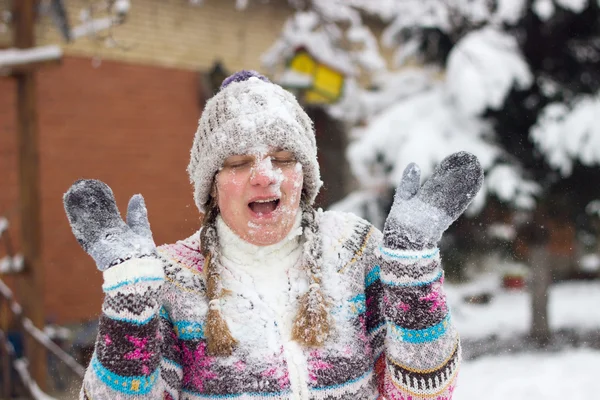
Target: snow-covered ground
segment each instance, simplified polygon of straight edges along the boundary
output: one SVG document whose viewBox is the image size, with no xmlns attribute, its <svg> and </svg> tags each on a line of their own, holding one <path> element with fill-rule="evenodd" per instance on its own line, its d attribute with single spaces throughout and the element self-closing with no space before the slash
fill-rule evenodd
<svg viewBox="0 0 600 400">
<path fill-rule="evenodd" d="M 500 288 L 499 278 L 491 276 L 463 285 L 445 285 L 448 301 L 451 309 L 453 320 L 463 338 L 472 339 L 478 339 L 493 335 L 503 338 L 511 337 L 517 334 L 526 334 L 529 329 L 531 318 L 531 311 L 530 307 L 531 297 L 526 291 L 507 290 Z M 556 330 L 566 328 L 586 330 L 600 329 L 600 282 L 595 281 L 587 282 L 571 282 L 552 285 L 549 294 L 549 321 L 551 329 Z M 489 304 L 482 305 L 465 303 L 462 299 L 466 296 L 481 293 L 487 290 L 491 292 L 493 296 Z"/>
<path fill-rule="evenodd" d="M 558 351 L 532 351 L 485 356 L 463 362 L 458 385 L 453 400 L 506 400 L 551 400 L 555 399 L 590 400 L 599 398 L 597 381 L 600 370 L 600 350 L 566 347 Z M 500 339 L 507 339 L 527 333 L 531 317 L 530 306 L 530 295 L 524 291 L 501 290 L 498 277 L 491 275 L 464 285 L 445 285 L 455 324 L 465 342 L 479 340 L 494 335 Z M 585 332 L 600 331 L 600 282 L 571 282 L 552 285 L 549 296 L 549 320 L 552 330 L 571 329 Z M 489 304 L 481 305 L 464 303 L 463 297 L 480 293 L 486 290 L 492 291 L 493 297 Z"/>
<path fill-rule="evenodd" d="M 527 353 L 521 354 L 484 357 L 470 362 L 464 362 L 459 373 L 459 381 L 454 394 L 453 400 L 572 400 L 593 400 L 599 398 L 598 379 L 600 368 L 600 351 L 587 349 L 574 349 L 557 353 Z"/>
</svg>

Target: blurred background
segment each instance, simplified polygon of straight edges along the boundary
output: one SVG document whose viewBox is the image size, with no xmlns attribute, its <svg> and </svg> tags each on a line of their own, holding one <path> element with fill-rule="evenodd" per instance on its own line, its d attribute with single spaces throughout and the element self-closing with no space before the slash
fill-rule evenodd
<svg viewBox="0 0 600 400">
<path fill-rule="evenodd" d="M 100 273 L 72 236 L 62 205 L 62 194 L 79 178 L 99 178 L 111 186 L 122 211 L 133 193 L 145 195 L 156 244 L 173 242 L 195 233 L 201 220 L 185 170 L 197 122 L 204 105 L 227 75 L 241 69 L 255 69 L 295 93 L 315 123 L 324 188 L 318 198 L 319 207 L 354 212 L 381 228 L 403 170 L 409 162 L 419 163 L 425 179 L 445 156 L 462 149 L 477 154 L 486 172 L 485 186 L 465 214 L 446 233 L 440 246 L 446 274 L 446 290 L 454 321 L 462 337 L 464 360 L 454 399 L 598 399 L 596 381 L 600 368 L 600 159 L 600 1 L 591 0 L 0 0 L 0 398 L 77 399 L 82 372 L 93 349 L 102 298 Z"/>
</svg>

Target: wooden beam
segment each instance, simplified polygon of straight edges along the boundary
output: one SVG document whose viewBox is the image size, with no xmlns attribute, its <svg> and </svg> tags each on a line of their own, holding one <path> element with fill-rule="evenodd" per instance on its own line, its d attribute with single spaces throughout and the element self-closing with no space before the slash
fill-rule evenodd
<svg viewBox="0 0 600 400">
<path fill-rule="evenodd" d="M 24 71 L 16 74 L 17 86 L 17 107 L 19 170 L 19 192 L 20 214 L 22 227 L 21 245 L 24 258 L 24 270 L 17 278 L 17 295 L 24 309 L 24 314 L 40 329 L 44 329 L 44 284 L 41 260 L 41 226 L 39 170 L 38 125 L 36 107 L 36 80 L 34 71 Z M 14 47 L 21 49 L 27 49 L 35 46 L 35 31 L 34 20 L 36 0 L 13 0 Z M 46 387 L 47 367 L 46 353 L 44 348 L 35 342 L 30 336 L 26 335 L 26 353 L 30 363 L 30 372 L 32 377 L 43 391 Z"/>
<path fill-rule="evenodd" d="M 55 59 L 51 60 L 40 61 L 35 63 L 25 64 L 9 67 L 0 67 L 0 76 L 17 78 L 18 76 L 23 74 L 32 73 L 36 70 L 41 67 L 52 66 L 56 66 L 61 64 L 62 60 L 60 59 Z"/>
</svg>

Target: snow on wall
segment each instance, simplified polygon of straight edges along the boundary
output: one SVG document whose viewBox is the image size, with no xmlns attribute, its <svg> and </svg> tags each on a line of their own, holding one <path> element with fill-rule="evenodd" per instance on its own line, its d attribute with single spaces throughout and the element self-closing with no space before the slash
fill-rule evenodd
<svg viewBox="0 0 600 400">
<path fill-rule="evenodd" d="M 113 17 L 105 17 L 99 18 L 86 20 L 79 25 L 76 26 L 71 29 L 71 36 L 74 40 L 81 37 L 92 36 L 99 32 L 107 30 L 113 26 L 114 22 Z"/>
<path fill-rule="evenodd" d="M 45 61 L 61 59 L 63 53 L 60 46 L 52 45 L 47 45 L 49 46 L 38 47 L 27 49 L 10 48 L 5 50 L 0 50 L 0 69 L 7 68 L 13 68 L 22 65 Z"/>
</svg>

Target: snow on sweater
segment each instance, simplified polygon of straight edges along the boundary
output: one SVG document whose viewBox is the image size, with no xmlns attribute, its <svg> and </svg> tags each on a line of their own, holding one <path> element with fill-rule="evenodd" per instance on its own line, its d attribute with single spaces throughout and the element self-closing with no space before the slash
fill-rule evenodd
<svg viewBox="0 0 600 400">
<path fill-rule="evenodd" d="M 348 400 L 385 398 L 389 400 L 451 399 L 460 360 L 459 336 L 451 323 L 442 288 L 443 277 L 438 251 L 408 252 L 381 248 L 382 234 L 367 222 L 350 214 L 327 212 L 318 215 L 319 231 L 323 246 L 322 265 L 322 288 L 329 301 L 334 330 L 321 348 L 306 348 L 290 340 L 291 320 L 296 314 L 298 298 L 308 289 L 307 277 L 298 264 L 302 239 L 298 220 L 291 233 L 280 243 L 261 248 L 242 241 L 220 221 L 217 226 L 222 247 L 224 296 L 222 303 L 223 315 L 239 344 L 230 357 L 207 356 L 203 329 L 208 306 L 198 232 L 186 240 L 159 247 L 160 259 L 131 259 L 106 271 L 103 288 L 105 295 L 95 351 L 86 373 L 81 393 L 81 399 L 291 399 Z"/>
<path fill-rule="evenodd" d="M 252 313 L 258 318 L 249 318 L 243 312 L 237 320 L 230 318 L 237 314 L 231 301 L 223 301 L 222 309 L 234 337 L 244 338 L 244 344 L 250 349 L 266 346 L 275 355 L 281 348 L 288 367 L 288 375 L 294 399 L 303 400 L 308 399 L 308 377 L 305 357 L 297 343 L 291 340 L 293 320 L 297 312 L 297 299 L 308 290 L 308 280 L 300 265 L 302 252 L 301 233 L 301 212 L 296 217 L 292 230 L 282 241 L 270 246 L 255 246 L 241 239 L 226 225 L 220 216 L 217 219 L 217 230 L 221 247 L 221 261 L 223 266 L 222 281 L 224 289 L 252 303 Z"/>
</svg>

